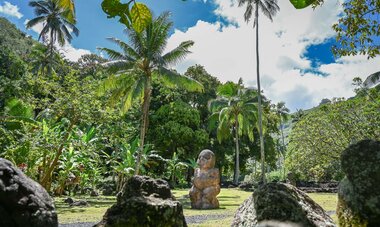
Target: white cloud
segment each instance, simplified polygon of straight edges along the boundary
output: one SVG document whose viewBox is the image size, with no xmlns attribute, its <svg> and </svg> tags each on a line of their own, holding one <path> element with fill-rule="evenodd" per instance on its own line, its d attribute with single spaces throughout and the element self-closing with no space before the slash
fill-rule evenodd
<svg viewBox="0 0 380 227">
<path fill-rule="evenodd" d="M 63 53 L 65 57 L 69 60 L 74 62 L 78 60 L 81 56 L 88 54 L 91 54 L 91 51 L 84 49 L 78 49 L 74 48 L 71 44 L 66 44 L 64 47 L 60 48 L 61 53 Z"/>
<path fill-rule="evenodd" d="M 19 7 L 17 5 L 13 5 L 10 3 L 6 1 L 5 0 L 4 5 L 0 5 L 0 13 L 4 14 L 9 16 L 16 17 L 19 19 L 23 17 L 23 14 L 19 12 Z"/>
<path fill-rule="evenodd" d="M 67 43 L 62 47 L 57 44 L 59 43 L 56 43 L 55 46 L 65 57 L 67 59 L 74 62 L 76 61 L 82 56 L 86 54 L 91 54 L 91 51 L 84 49 L 77 49 L 72 46 L 72 44 Z M 43 27 L 43 25 L 44 24 L 40 23 L 38 24 L 37 24 L 31 28 L 32 31 L 38 34 L 42 31 Z M 24 24 L 25 24 L 30 20 L 25 20 Z"/>
<path fill-rule="evenodd" d="M 335 34 L 331 27 L 337 20 L 342 10 L 341 5 L 342 0 L 326 1 L 323 6 L 316 9 L 309 8 L 297 11 L 289 2 L 280 0 L 279 3 L 281 10 L 272 22 L 261 14 L 259 26 L 260 32 L 260 67 L 262 87 L 266 96 L 275 102 L 284 101 L 293 110 L 300 108 L 309 108 L 318 104 L 322 98 L 349 97 L 353 95 L 352 79 L 357 76 L 364 78 L 373 73 L 380 70 L 378 63 L 380 58 L 369 60 L 362 56 L 339 58 L 336 63 L 319 65 L 317 69 L 312 69 L 310 60 L 305 57 L 307 46 L 323 43 Z M 182 63 L 176 67 L 179 72 L 184 72 L 189 65 L 198 64 L 204 65 L 208 72 L 223 81 L 231 80 L 236 82 L 240 76 L 248 86 L 256 86 L 255 34 L 251 24 L 247 25 L 243 18 L 244 8 L 239 8 L 230 0 L 214 0 L 217 6 L 215 14 L 224 18 L 235 25 L 224 26 L 218 22 L 212 23 L 198 21 L 196 25 L 185 31 L 176 30 L 169 40 L 168 49 L 172 49 L 182 41 L 189 40 L 195 41 L 195 46 L 191 49 L 193 53 Z M 316 70 L 328 76 L 323 77 Z"/>
<path fill-rule="evenodd" d="M 42 31 L 43 27 L 43 23 L 39 23 L 34 26 L 29 29 L 36 33 L 38 34 Z M 24 21 L 24 25 L 25 25 L 31 20 L 27 19 Z"/>
</svg>

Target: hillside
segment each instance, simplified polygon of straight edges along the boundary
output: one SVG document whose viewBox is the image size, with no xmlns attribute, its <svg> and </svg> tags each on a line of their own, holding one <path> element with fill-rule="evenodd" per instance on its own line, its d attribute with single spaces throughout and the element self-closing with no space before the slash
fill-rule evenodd
<svg viewBox="0 0 380 227">
<path fill-rule="evenodd" d="M 0 48 L 2 49 L 6 48 L 10 49 L 15 53 L 22 56 L 29 53 L 33 44 L 37 42 L 18 29 L 15 25 L 8 21 L 6 18 L 0 17 Z"/>
<path fill-rule="evenodd" d="M 285 144 L 288 144 L 289 140 L 290 139 L 288 139 L 293 127 L 294 127 L 297 121 L 304 117 L 308 114 L 319 110 L 322 105 L 319 105 L 305 110 L 300 110 L 290 114 L 288 120 L 284 123 L 283 128 L 284 126 L 283 131 L 285 140 Z M 375 90 L 380 91 L 380 85 L 379 78 L 380 72 L 379 72 L 372 74 L 365 79 L 363 85 L 365 87 L 371 87 L 366 93 L 370 93 L 371 90 Z M 360 94 L 354 96 L 347 99 L 348 100 L 357 99 L 361 97 Z"/>
</svg>

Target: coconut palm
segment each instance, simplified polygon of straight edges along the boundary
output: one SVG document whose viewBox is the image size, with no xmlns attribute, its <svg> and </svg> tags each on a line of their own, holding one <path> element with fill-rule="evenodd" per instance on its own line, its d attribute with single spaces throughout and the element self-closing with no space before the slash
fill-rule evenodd
<svg viewBox="0 0 380 227">
<path fill-rule="evenodd" d="M 111 104 L 115 104 L 117 101 L 122 100 L 122 113 L 128 111 L 134 100 L 139 100 L 142 104 L 142 113 L 140 130 L 140 148 L 136 159 L 135 174 L 139 175 L 141 156 L 141 152 L 144 147 L 145 137 L 148 127 L 148 117 L 152 88 L 152 80 L 159 79 L 166 85 L 170 87 L 179 86 L 190 91 L 203 91 L 203 86 L 194 80 L 180 75 L 173 71 L 168 69 L 168 67 L 182 60 L 186 55 L 190 53 L 189 48 L 193 45 L 193 41 L 187 41 L 183 42 L 176 48 L 164 54 L 172 23 L 169 19 L 169 13 L 165 13 L 154 19 L 146 26 L 142 32 L 138 32 L 132 28 L 125 29 L 131 43 L 128 44 L 116 38 L 110 38 L 110 40 L 119 46 L 122 52 L 106 48 L 98 48 L 106 53 L 112 61 L 105 64 L 113 75 L 107 79 L 100 90 L 104 92 L 111 89 L 112 93 L 110 98 Z"/>
<path fill-rule="evenodd" d="M 55 52 L 52 57 L 49 53 L 49 48 L 42 44 L 38 43 L 39 44 L 34 45 L 30 55 L 29 58 L 29 64 L 31 67 L 31 72 L 37 75 L 39 74 L 43 76 L 46 75 L 50 75 L 53 71 L 54 73 L 54 68 L 60 64 L 62 60 L 60 55 L 56 52 Z"/>
<path fill-rule="evenodd" d="M 284 121 L 287 121 L 289 118 L 289 114 L 290 110 L 285 106 L 285 102 L 278 102 L 276 106 L 276 113 L 278 116 L 280 120 L 280 127 L 282 143 L 281 149 L 281 153 L 283 157 L 283 161 L 284 175 L 285 177 L 285 164 L 284 166 L 285 160 L 285 153 L 286 149 L 285 145 L 283 129 L 284 129 Z"/>
<path fill-rule="evenodd" d="M 284 127 L 283 126 L 284 121 L 288 120 L 289 116 L 288 113 L 289 115 L 290 110 L 285 106 L 285 102 L 278 102 L 276 106 L 276 113 L 278 116 L 280 120 L 280 128 L 282 140 L 282 152 L 284 152 L 285 148 L 285 146 L 283 130 Z"/>
<path fill-rule="evenodd" d="M 50 56 L 54 56 L 54 45 L 57 41 L 60 46 L 64 46 L 68 42 L 70 43 L 73 38 L 71 31 L 77 36 L 79 35 L 79 31 L 75 25 L 75 19 L 71 17 L 72 13 L 70 8 L 62 6 L 60 0 L 39 0 L 37 1 L 32 1 L 28 4 L 34 8 L 37 17 L 27 22 L 26 27 L 29 29 L 39 24 L 43 24 L 43 27 L 39 35 L 38 39 L 44 41 L 42 42 L 47 43 L 50 51 Z"/>
<path fill-rule="evenodd" d="M 256 96 L 256 92 L 250 89 L 243 88 L 241 84 L 235 84 L 231 82 L 228 82 L 220 87 L 219 86 L 217 99 L 211 101 L 209 104 L 210 111 L 213 113 L 210 118 L 210 127 L 213 128 L 217 122 L 217 138 L 220 142 L 225 139 L 227 139 L 230 135 L 234 133 L 235 145 L 236 145 L 234 178 L 233 182 L 237 185 L 239 182 L 239 137 L 246 134 L 252 142 L 253 138 L 253 128 L 256 123 L 256 115 L 257 109 L 254 100 Z"/>
<path fill-rule="evenodd" d="M 73 0 L 59 0 L 59 3 L 61 7 L 68 9 L 66 17 L 70 22 L 74 23 L 76 22 L 75 13 L 75 5 Z"/>
<path fill-rule="evenodd" d="M 252 17 L 254 11 L 254 27 L 256 27 L 256 55 L 257 75 L 258 97 L 258 113 L 260 144 L 261 159 L 261 163 L 262 173 L 261 180 L 264 184 L 266 182 L 265 171 L 265 163 L 264 140 L 263 132 L 262 115 L 262 102 L 260 81 L 259 58 L 259 10 L 272 21 L 274 16 L 280 9 L 277 3 L 277 0 L 238 0 L 239 7 L 246 5 L 246 10 L 244 14 L 244 18 L 246 22 L 250 21 Z"/>
<path fill-rule="evenodd" d="M 301 118 L 305 116 L 306 115 L 305 111 L 304 111 L 301 109 L 296 109 L 296 112 L 292 114 L 292 123 L 296 123 L 301 120 Z"/>
</svg>

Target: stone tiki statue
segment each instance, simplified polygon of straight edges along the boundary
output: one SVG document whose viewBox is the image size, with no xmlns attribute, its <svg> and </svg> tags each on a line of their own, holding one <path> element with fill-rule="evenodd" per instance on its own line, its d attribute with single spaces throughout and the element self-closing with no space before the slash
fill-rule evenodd
<svg viewBox="0 0 380 227">
<path fill-rule="evenodd" d="M 216 197 L 220 192 L 220 182 L 219 169 L 214 168 L 215 164 L 215 157 L 214 153 L 210 150 L 203 150 L 199 155 L 197 162 L 200 168 L 196 168 L 194 174 L 193 185 L 189 193 L 191 201 L 191 207 L 194 209 L 212 209 L 219 208 L 219 202 Z"/>
</svg>

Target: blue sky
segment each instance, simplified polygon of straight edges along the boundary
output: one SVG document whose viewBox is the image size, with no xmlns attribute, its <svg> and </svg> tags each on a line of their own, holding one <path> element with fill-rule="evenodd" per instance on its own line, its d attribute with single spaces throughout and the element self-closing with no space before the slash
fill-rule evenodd
<svg viewBox="0 0 380 227">
<path fill-rule="evenodd" d="M 80 31 L 80 35 L 72 41 L 72 45 L 78 48 L 86 49 L 96 53 L 96 47 L 103 46 L 108 46 L 111 44 L 107 42 L 106 37 L 110 37 L 127 38 L 123 32 L 124 27 L 119 23 L 117 19 L 108 19 L 106 14 L 102 11 L 101 6 L 102 0 L 91 0 L 91 4 L 87 3 L 90 1 L 76 0 L 77 26 Z M 161 1 L 144 0 L 142 2 L 148 5 L 155 15 L 158 15 L 163 12 L 167 11 L 171 12 L 171 17 L 174 23 L 173 29 L 186 30 L 190 27 L 195 25 L 198 20 L 202 20 L 213 23 L 213 22 L 220 21 L 227 23 L 223 18 L 212 13 L 216 9 L 216 5 L 211 1 L 206 2 L 190 0 L 189 1 L 175 0 L 159 0 Z M 6 1 L 19 8 L 19 12 L 24 15 L 21 19 L 4 13 L 0 13 L 0 16 L 4 16 L 13 22 L 22 30 L 36 38 L 38 37 L 36 32 L 26 30 L 24 24 L 25 19 L 30 19 L 34 17 L 33 9 L 28 5 L 29 1 L 11 0 L 4 1 L 0 0 L 0 5 L 4 5 Z"/>
<path fill-rule="evenodd" d="M 364 78 L 373 72 L 380 71 L 378 64 L 379 58 L 368 60 L 363 56 L 341 58 L 335 59 L 330 50 L 335 41 L 331 25 L 337 21 L 342 11 L 340 4 L 344 0 L 329 0 L 323 6 L 316 9 L 295 10 L 288 1 L 279 0 L 281 10 L 272 22 L 261 16 L 260 25 L 260 40 L 261 74 L 264 94 L 275 102 L 285 101 L 291 110 L 304 109 L 317 105 L 322 98 L 344 97 L 348 98 L 353 95 L 353 89 L 351 85 L 352 78 L 358 76 Z M 237 7 L 233 0 L 143 0 L 156 15 L 167 10 L 171 12 L 174 25 L 168 44 L 168 49 L 173 48 L 181 42 L 187 40 L 195 40 L 195 45 L 192 49 L 192 54 L 182 63 L 172 67 L 183 73 L 190 66 L 196 64 L 204 65 L 208 72 L 223 81 L 231 80 L 237 81 L 241 76 L 248 86 L 256 86 L 254 47 L 255 37 L 251 24 L 246 24 L 242 16 L 245 10 Z M 123 33 L 123 26 L 115 19 L 107 19 L 101 8 L 101 0 L 76 0 L 78 27 L 80 31 L 80 36 L 74 39 L 71 45 L 67 47 L 65 53 L 68 58 L 75 59 L 81 55 L 89 52 L 97 53 L 96 47 L 107 47 L 116 48 L 105 37 L 127 38 Z M 34 14 L 27 1 L 23 0 L 0 0 L 0 16 L 4 16 L 13 22 L 22 30 L 37 38 L 37 33 L 31 30 L 26 31 L 24 27 L 25 20 L 33 18 Z"/>
</svg>

